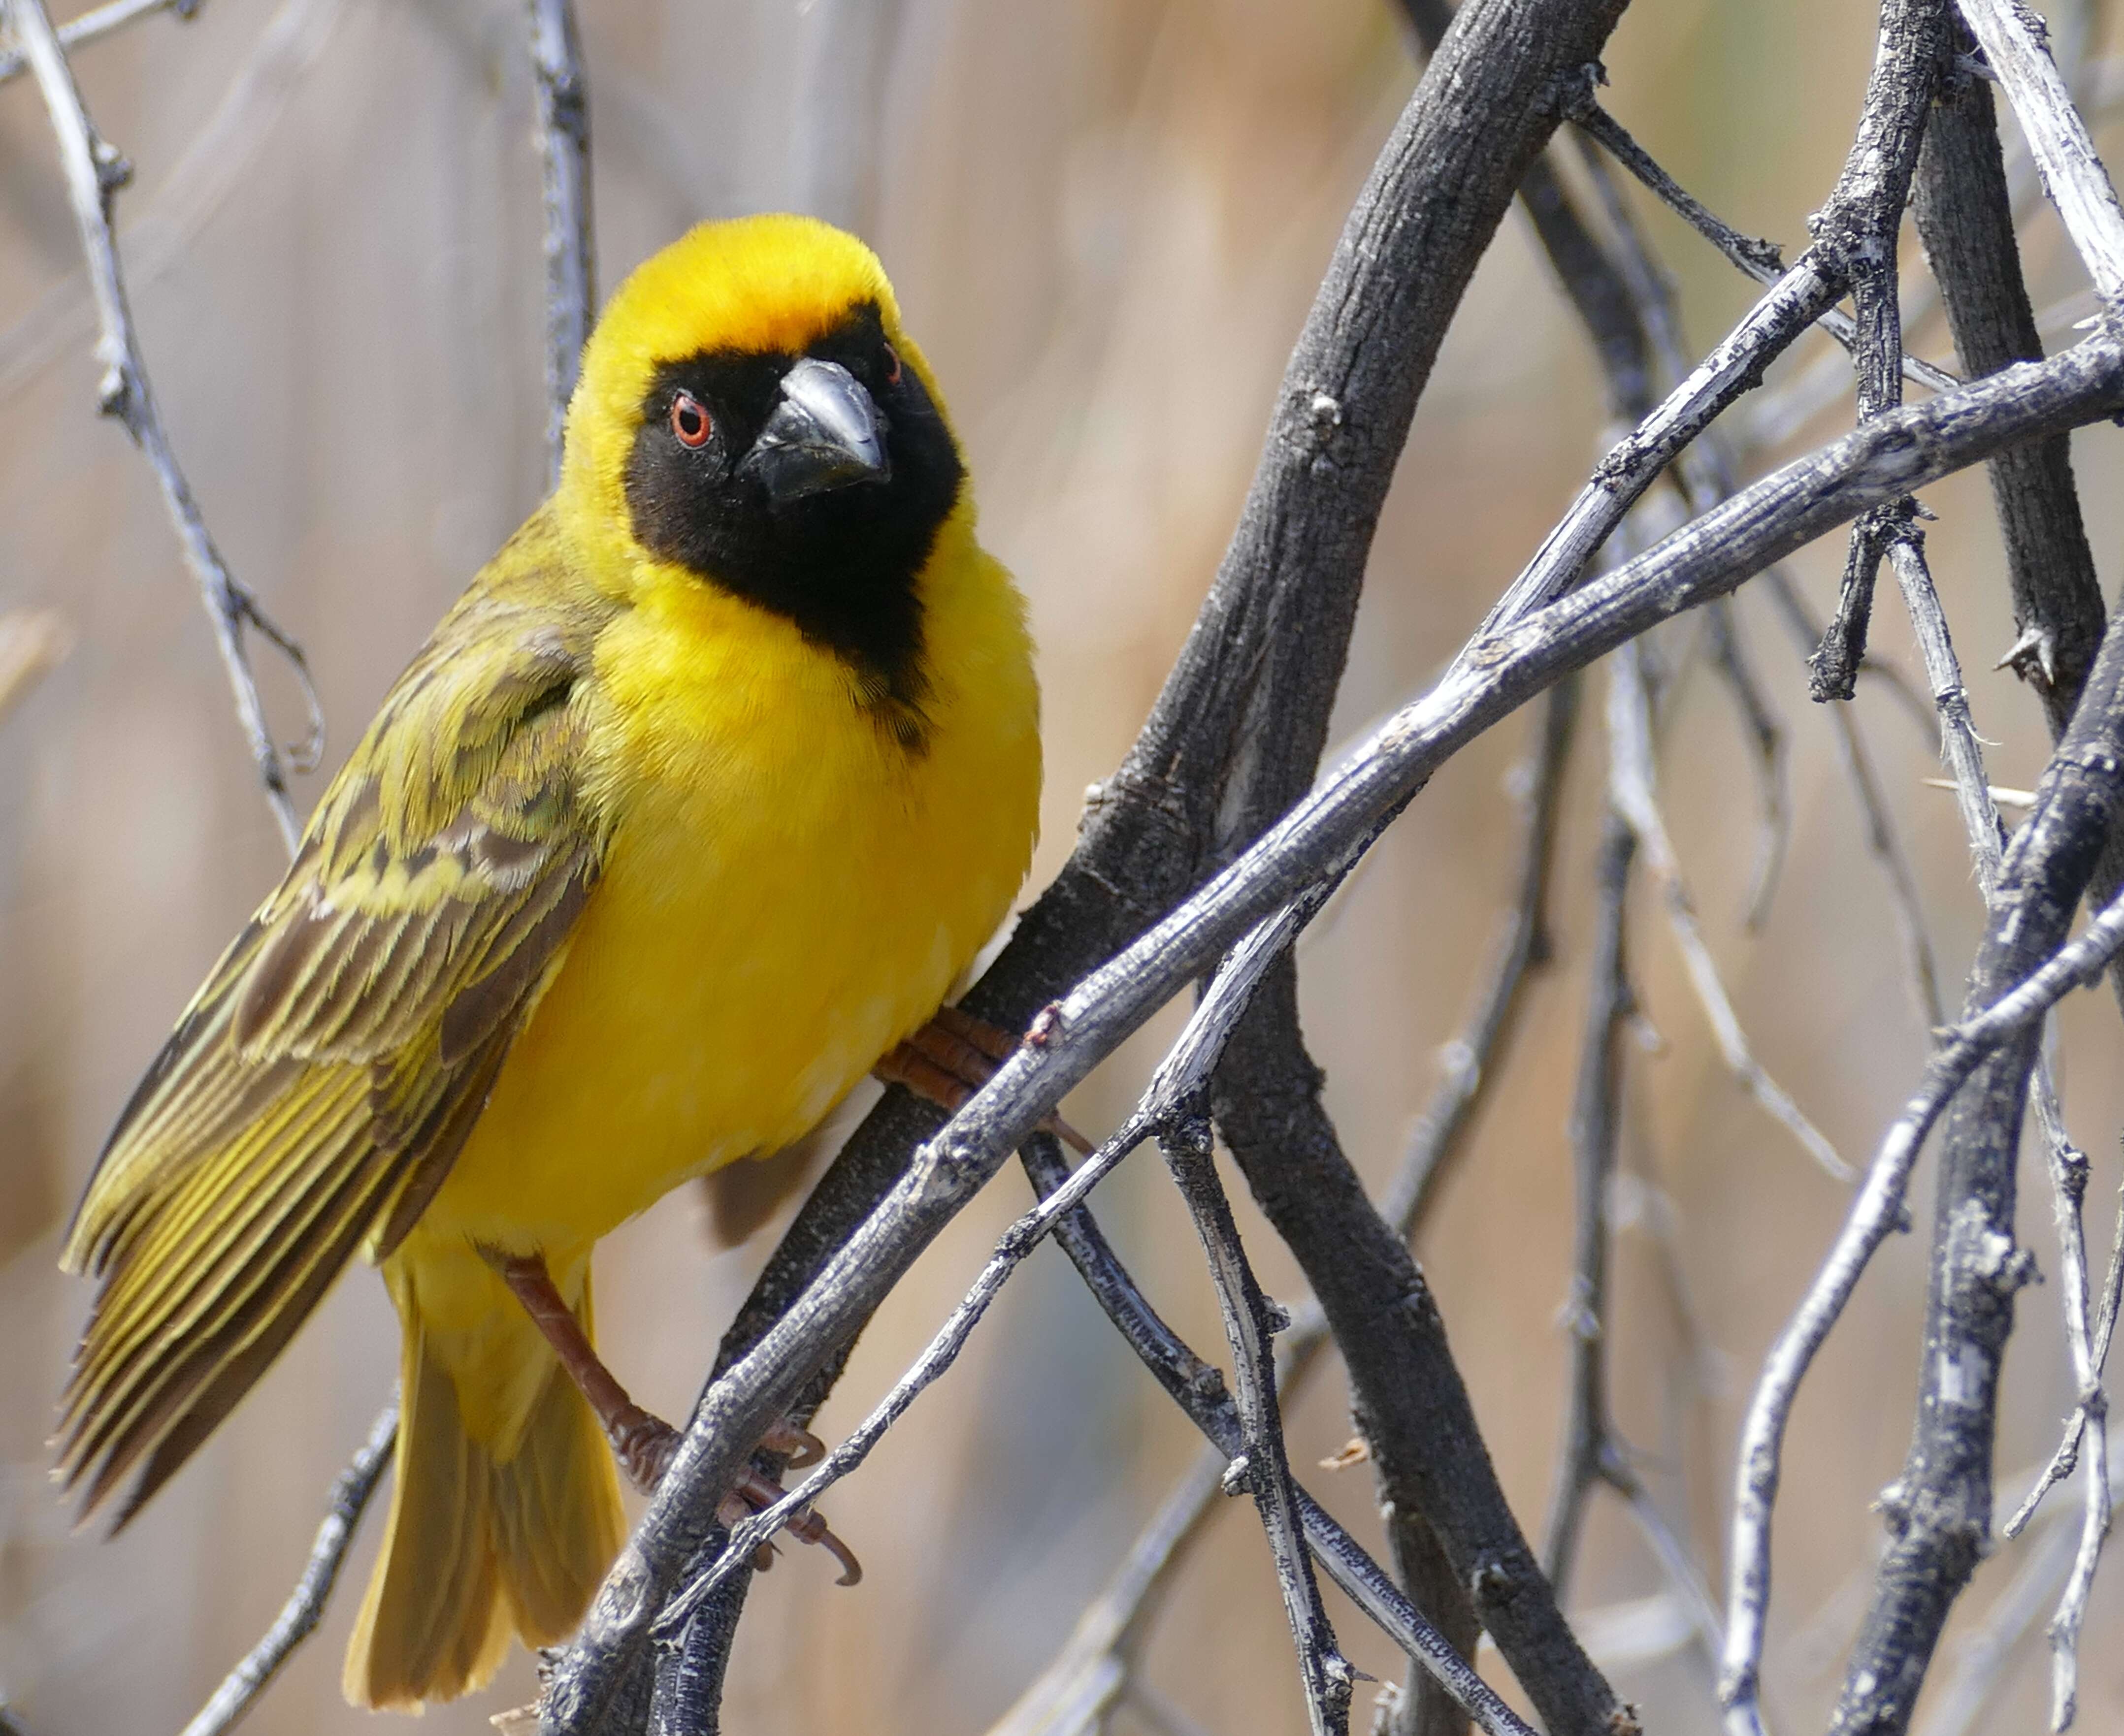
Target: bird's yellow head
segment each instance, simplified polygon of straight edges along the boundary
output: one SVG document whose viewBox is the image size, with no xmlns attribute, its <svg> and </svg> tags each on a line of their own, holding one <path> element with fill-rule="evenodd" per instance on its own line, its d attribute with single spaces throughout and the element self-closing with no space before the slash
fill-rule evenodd
<svg viewBox="0 0 2124 1736">
<path fill-rule="evenodd" d="M 568 417 L 560 509 L 577 524 L 610 528 L 625 566 L 717 585 L 792 621 L 805 634 L 895 687 L 920 684 L 921 622 L 918 577 L 964 489 L 964 467 L 923 360 L 901 330 L 894 293 L 876 256 L 856 238 L 809 218 L 770 214 L 699 226 L 638 267 L 613 295 L 589 341 Z"/>
</svg>

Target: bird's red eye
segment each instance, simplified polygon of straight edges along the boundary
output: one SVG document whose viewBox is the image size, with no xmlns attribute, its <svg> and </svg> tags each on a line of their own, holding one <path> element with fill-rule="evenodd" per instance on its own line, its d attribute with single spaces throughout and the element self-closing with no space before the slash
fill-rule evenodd
<svg viewBox="0 0 2124 1736">
<path fill-rule="evenodd" d="M 896 385 L 900 382 L 902 369 L 900 359 L 895 350 L 888 343 L 884 350 L 886 364 L 886 370 L 884 377 L 886 385 Z"/>
<path fill-rule="evenodd" d="M 690 448 L 698 448 L 707 442 L 712 429 L 712 419 L 704 406 L 690 392 L 680 392 L 674 401 L 670 412 L 670 425 L 674 433 L 681 443 Z"/>
</svg>

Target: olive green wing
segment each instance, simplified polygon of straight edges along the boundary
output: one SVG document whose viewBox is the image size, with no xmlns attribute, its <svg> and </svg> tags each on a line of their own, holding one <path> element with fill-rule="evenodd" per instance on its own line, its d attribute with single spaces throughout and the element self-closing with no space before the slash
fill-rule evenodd
<svg viewBox="0 0 2124 1736">
<path fill-rule="evenodd" d="M 59 1466 L 68 1485 L 86 1479 L 85 1511 L 141 1464 L 120 1525 L 181 1464 L 271 1362 L 364 1239 L 379 1255 L 397 1244 L 444 1177 L 482 1110 L 515 1035 L 555 971 L 597 874 L 603 841 L 578 793 L 587 709 L 581 690 L 594 625 L 474 592 L 453 612 L 401 681 L 317 811 L 289 873 L 217 965 L 121 1114 L 75 1217 L 64 1262 L 101 1280 L 62 1405 Z"/>
</svg>

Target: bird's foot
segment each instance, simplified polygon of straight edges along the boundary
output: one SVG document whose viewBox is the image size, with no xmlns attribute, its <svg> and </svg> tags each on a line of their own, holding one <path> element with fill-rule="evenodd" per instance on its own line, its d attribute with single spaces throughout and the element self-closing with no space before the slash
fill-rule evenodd
<svg viewBox="0 0 2124 1736">
<path fill-rule="evenodd" d="M 601 1419 L 618 1462 L 641 1494 L 653 1494 L 669 1471 L 683 1438 L 682 1431 L 629 1401 Z M 825 1444 L 815 1435 L 786 1418 L 772 1425 L 759 1441 L 759 1447 L 783 1458 L 791 1468 L 807 1468 L 824 1457 Z"/>
<path fill-rule="evenodd" d="M 898 1083 L 949 1112 L 956 1112 L 1019 1046 L 1020 1038 L 955 1007 L 945 1006 L 926 1024 L 884 1057 L 872 1071 L 887 1083 Z M 1040 1124 L 1041 1130 L 1053 1134 L 1082 1154 L 1089 1155 L 1094 1147 L 1057 1114 L 1050 1114 Z"/>
<path fill-rule="evenodd" d="M 621 1413 L 601 1418 L 616 1461 L 639 1492 L 653 1495 L 668 1471 L 683 1438 L 682 1433 L 661 1419 L 629 1403 Z"/>
<path fill-rule="evenodd" d="M 510 1255 L 495 1250 L 486 1256 L 553 1349 L 561 1363 L 598 1417 L 620 1467 L 643 1494 L 654 1494 L 674 1459 L 684 1436 L 667 1422 L 635 1404 L 597 1354 L 580 1321 L 555 1286 L 542 1255 Z M 759 1444 L 798 1469 L 815 1464 L 824 1456 L 824 1445 L 815 1436 L 786 1417 L 769 1427 Z M 785 1491 L 749 1465 L 722 1508 L 726 1523 L 732 1523 L 779 1500 Z M 824 1545 L 842 1564 L 842 1584 L 855 1584 L 862 1571 L 853 1553 L 819 1515 L 806 1511 L 790 1521 L 787 1528 L 801 1541 Z M 771 1557 L 771 1545 L 762 1545 L 755 1565 L 764 1567 Z"/>
<path fill-rule="evenodd" d="M 608 1434 L 618 1462 L 642 1494 L 653 1494 L 668 1471 L 684 1436 L 656 1415 L 630 1405 L 625 1415 L 606 1419 Z M 772 1506 L 787 1493 L 778 1482 L 748 1464 L 740 1472 L 736 1485 L 719 1506 L 718 1518 L 728 1528 Z M 843 1569 L 837 1584 L 850 1587 L 860 1582 L 862 1569 L 852 1551 L 819 1513 L 804 1510 L 791 1518 L 784 1527 L 801 1541 L 824 1546 Z M 792 1468 L 809 1467 L 824 1457 L 825 1444 L 808 1431 L 785 1419 L 772 1426 L 762 1438 L 760 1447 L 785 1458 Z M 763 1571 L 772 1566 L 775 1552 L 772 1541 L 765 1541 L 754 1553 L 754 1567 Z"/>
<path fill-rule="evenodd" d="M 778 1482 L 749 1466 L 741 1474 L 735 1486 L 718 1507 L 718 1518 L 728 1528 L 783 1499 L 787 1493 Z M 851 1587 L 860 1583 L 863 1569 L 847 1543 L 834 1533 L 821 1514 L 804 1509 L 787 1521 L 785 1529 L 802 1542 L 824 1546 L 835 1559 L 842 1569 L 837 1584 Z M 764 1571 L 772 1566 L 775 1552 L 772 1541 L 764 1542 L 753 1552 L 754 1570 Z"/>
</svg>

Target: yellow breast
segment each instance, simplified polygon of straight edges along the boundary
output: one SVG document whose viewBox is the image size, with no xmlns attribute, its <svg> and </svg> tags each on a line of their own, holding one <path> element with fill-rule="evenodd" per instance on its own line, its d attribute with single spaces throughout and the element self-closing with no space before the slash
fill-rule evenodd
<svg viewBox="0 0 2124 1736">
<path fill-rule="evenodd" d="M 888 1048 L 926 1020 L 1006 913 L 1027 869 L 1036 828 L 1040 770 L 1036 696 L 1021 602 L 1002 568 L 979 549 L 967 511 L 947 522 L 921 582 L 929 693 L 926 745 L 912 752 L 864 709 L 853 673 L 781 619 L 687 577 L 646 588 L 598 643 L 588 797 L 613 816 L 609 853 L 558 974 L 513 1049 L 486 1110 L 421 1224 L 424 1232 L 520 1250 L 585 1246 L 691 1175 L 787 1144 L 816 1123 Z"/>
</svg>

